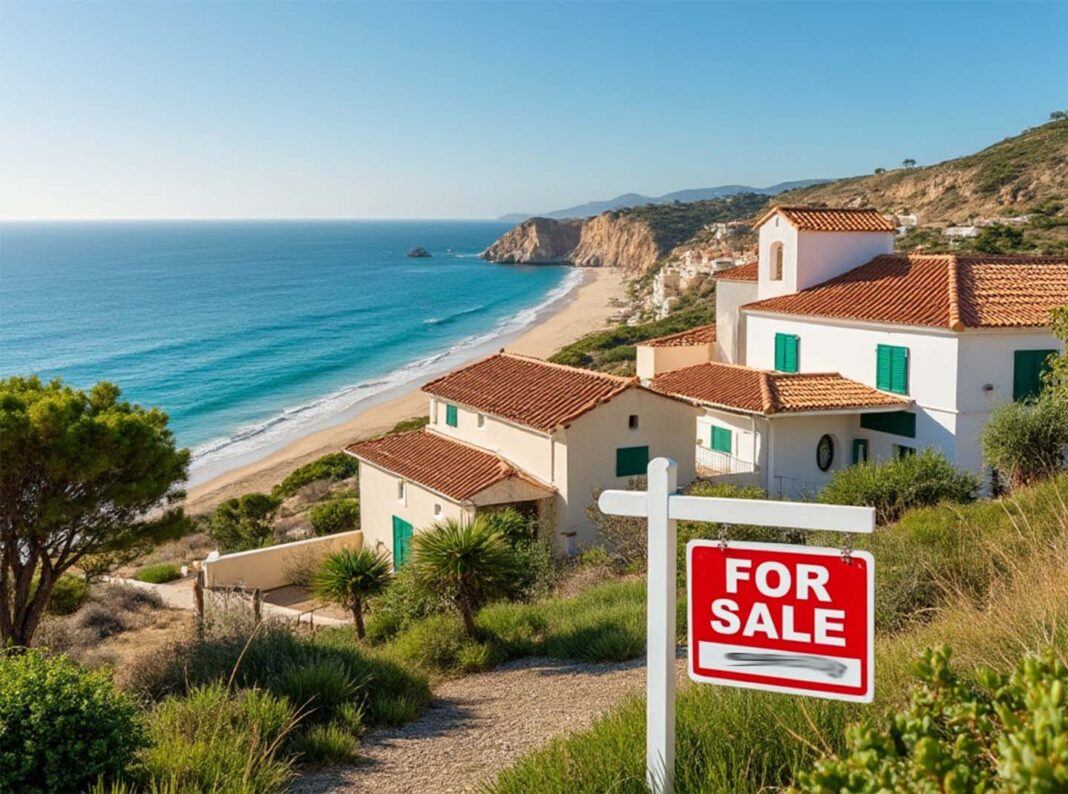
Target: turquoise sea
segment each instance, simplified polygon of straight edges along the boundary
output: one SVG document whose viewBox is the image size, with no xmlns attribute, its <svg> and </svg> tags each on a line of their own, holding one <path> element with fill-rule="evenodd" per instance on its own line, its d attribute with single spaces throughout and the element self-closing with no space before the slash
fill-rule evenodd
<svg viewBox="0 0 1068 794">
<path fill-rule="evenodd" d="M 483 262 L 476 255 L 509 227 L 498 222 L 352 221 L 25 222 L 0 224 L 0 376 L 36 373 L 43 378 L 59 377 L 82 388 L 104 378 L 120 385 L 129 400 L 166 409 L 180 443 L 194 450 L 193 483 L 261 455 L 308 431 L 331 424 L 402 384 L 422 380 L 494 347 L 521 330 L 577 283 L 582 274 L 569 268 L 501 266 Z M 406 252 L 417 245 L 430 250 L 432 258 L 407 258 Z"/>
</svg>

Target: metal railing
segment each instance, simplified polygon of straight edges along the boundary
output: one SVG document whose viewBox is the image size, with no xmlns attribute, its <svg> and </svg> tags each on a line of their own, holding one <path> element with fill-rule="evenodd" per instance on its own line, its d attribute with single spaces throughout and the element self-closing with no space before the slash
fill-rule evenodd
<svg viewBox="0 0 1068 794">
<path fill-rule="evenodd" d="M 701 445 L 696 445 L 695 459 L 698 469 L 706 473 L 715 475 L 753 473 L 758 469 L 753 462 L 744 460 L 724 452 L 717 451 Z"/>
</svg>

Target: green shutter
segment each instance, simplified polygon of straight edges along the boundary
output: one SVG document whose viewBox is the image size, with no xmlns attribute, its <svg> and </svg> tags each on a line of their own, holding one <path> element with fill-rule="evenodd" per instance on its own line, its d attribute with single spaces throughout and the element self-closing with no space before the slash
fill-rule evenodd
<svg viewBox="0 0 1068 794">
<path fill-rule="evenodd" d="M 1013 399 L 1018 401 L 1035 397 L 1041 392 L 1043 376 L 1050 366 L 1050 357 L 1056 354 L 1057 350 L 1016 350 L 1014 356 Z"/>
<path fill-rule="evenodd" d="M 457 427 L 458 423 L 458 411 L 457 406 L 450 404 L 446 405 L 446 425 L 453 427 Z"/>
<path fill-rule="evenodd" d="M 869 458 L 869 445 L 867 439 L 854 439 L 852 443 L 852 463 L 857 464 L 867 462 Z"/>
<path fill-rule="evenodd" d="M 394 569 L 398 570 L 406 564 L 410 558 L 410 551 L 413 528 L 412 524 L 396 516 L 393 516 L 393 557 Z"/>
<path fill-rule="evenodd" d="M 639 447 L 617 448 L 616 453 L 616 476 L 621 477 L 646 475 L 649 459 L 649 446 L 640 446 Z"/>
<path fill-rule="evenodd" d="M 775 370 L 792 373 L 798 371 L 799 363 L 799 336 L 781 333 L 775 333 Z"/>
<path fill-rule="evenodd" d="M 863 414 L 860 415 L 860 424 L 862 428 L 913 438 L 916 434 L 916 414 L 905 411 Z"/>
<path fill-rule="evenodd" d="M 732 431 L 726 428 L 711 426 L 711 448 L 715 451 L 732 454 L 733 450 L 732 443 Z"/>
<path fill-rule="evenodd" d="M 907 347 L 884 345 L 877 345 L 877 354 L 876 388 L 899 394 L 908 394 L 908 361 L 909 351 Z"/>
</svg>

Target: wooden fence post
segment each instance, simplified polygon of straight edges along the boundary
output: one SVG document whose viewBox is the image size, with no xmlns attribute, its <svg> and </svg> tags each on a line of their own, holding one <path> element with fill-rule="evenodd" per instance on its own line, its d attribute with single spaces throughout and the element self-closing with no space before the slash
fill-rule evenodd
<svg viewBox="0 0 1068 794">
<path fill-rule="evenodd" d="M 252 595 L 253 605 L 254 622 L 258 625 L 262 619 L 262 592 L 260 588 L 255 588 Z"/>
<path fill-rule="evenodd" d="M 204 571 L 201 567 L 197 574 L 194 585 L 194 598 L 197 616 L 197 634 L 198 638 L 202 639 L 204 635 L 205 605 L 204 598 L 204 582 L 205 576 Z"/>
</svg>

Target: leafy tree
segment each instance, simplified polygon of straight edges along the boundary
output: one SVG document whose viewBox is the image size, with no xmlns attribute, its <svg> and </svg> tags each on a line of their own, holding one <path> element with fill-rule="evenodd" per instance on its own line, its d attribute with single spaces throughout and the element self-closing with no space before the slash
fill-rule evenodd
<svg viewBox="0 0 1068 794">
<path fill-rule="evenodd" d="M 477 636 L 473 613 L 485 601 L 507 590 L 516 571 L 515 553 L 501 532 L 490 524 L 484 516 L 478 515 L 472 521 L 465 523 L 452 519 L 436 523 L 427 531 L 416 534 L 412 540 L 413 564 L 416 574 L 426 585 L 453 593 L 467 632 L 473 639 Z"/>
<path fill-rule="evenodd" d="M 996 408 L 982 433 L 982 446 L 985 460 L 1002 474 L 1007 475 L 1015 488 L 1052 476 L 1063 466 L 1063 452 L 1068 446 L 1068 399 L 1054 391 L 1046 391 L 1033 403 L 1019 402 L 1009 403 Z"/>
<path fill-rule="evenodd" d="M 916 162 L 913 158 L 907 158 L 903 160 L 902 164 L 904 168 L 909 169 L 915 167 Z"/>
<path fill-rule="evenodd" d="M 1054 121 L 1058 121 L 1068 119 L 1068 111 L 1054 111 L 1050 113 L 1050 120 Z"/>
<path fill-rule="evenodd" d="M 875 175 L 876 174 L 882 174 L 886 173 L 886 169 L 881 167 L 879 167 L 874 170 Z"/>
<path fill-rule="evenodd" d="M 343 606 L 352 612 L 358 638 L 363 639 L 365 635 L 363 608 L 365 600 L 383 591 L 392 579 L 392 566 L 387 554 L 364 547 L 357 550 L 344 549 L 328 556 L 314 575 L 312 581 L 313 592 L 320 597 Z"/>
<path fill-rule="evenodd" d="M 1024 246 L 1024 234 L 1022 230 L 1002 224 L 994 224 L 982 229 L 974 241 L 973 246 L 975 250 L 992 254 L 1003 254 L 1017 252 Z"/>
<path fill-rule="evenodd" d="M 1051 329 L 1056 337 L 1065 345 L 1065 352 L 1052 356 L 1049 360 L 1049 368 L 1046 374 L 1046 386 L 1052 394 L 1068 401 L 1068 306 L 1063 306 L 1053 311 L 1051 317 Z"/>
<path fill-rule="evenodd" d="M 87 392 L 74 389 L 57 380 L 44 384 L 37 377 L 0 379 L 0 632 L 0 643 L 29 646 L 59 577 L 89 555 L 118 555 L 146 550 L 162 540 L 178 536 L 187 526 L 178 503 L 184 494 L 176 487 L 186 479 L 189 451 L 176 448 L 165 412 L 120 401 L 120 389 L 103 381 Z"/>
<path fill-rule="evenodd" d="M 357 498 L 336 498 L 316 505 L 311 510 L 309 516 L 310 522 L 316 535 L 322 536 L 352 530 L 359 528 L 360 516 L 360 504 Z"/>
<path fill-rule="evenodd" d="M 1068 670 L 1050 649 L 1041 657 L 1025 657 L 1010 676 L 982 669 L 971 680 L 959 677 L 951 668 L 949 649 L 927 650 L 915 668 L 921 684 L 912 691 L 908 708 L 872 726 L 858 725 L 848 730 L 848 751 L 840 757 L 820 760 L 812 771 L 799 775 L 798 789 L 823 794 L 846 792 L 958 792 L 1011 791 L 1051 792 L 1068 790 Z"/>
<path fill-rule="evenodd" d="M 277 498 L 260 493 L 251 493 L 238 498 L 232 498 L 219 505 L 212 516 L 209 526 L 209 535 L 218 542 L 222 551 L 228 552 L 252 549 L 264 546 L 273 537 L 273 522 L 280 503 Z"/>
</svg>

